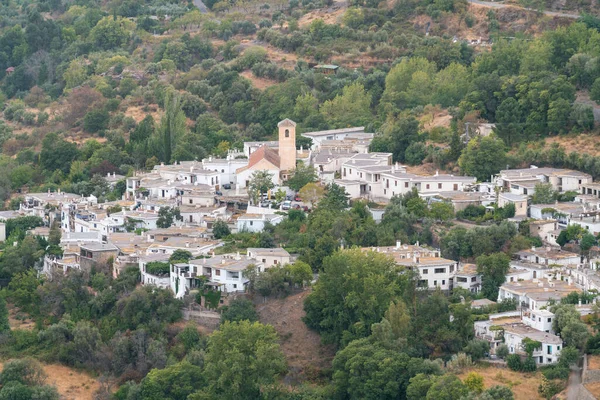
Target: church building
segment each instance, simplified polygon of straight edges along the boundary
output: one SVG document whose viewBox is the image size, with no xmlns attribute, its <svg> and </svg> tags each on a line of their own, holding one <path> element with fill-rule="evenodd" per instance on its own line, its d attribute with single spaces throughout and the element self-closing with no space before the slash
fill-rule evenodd
<svg viewBox="0 0 600 400">
<path fill-rule="evenodd" d="M 296 123 L 289 119 L 278 122 L 278 129 L 279 137 L 277 149 L 273 148 L 270 142 L 266 142 L 250 153 L 248 165 L 240 168 L 236 170 L 236 179 L 238 188 L 246 188 L 248 185 L 253 173 L 257 171 L 268 171 L 272 176 L 273 184 L 280 185 L 287 180 L 291 173 L 296 167 L 297 152 L 296 147 Z"/>
</svg>

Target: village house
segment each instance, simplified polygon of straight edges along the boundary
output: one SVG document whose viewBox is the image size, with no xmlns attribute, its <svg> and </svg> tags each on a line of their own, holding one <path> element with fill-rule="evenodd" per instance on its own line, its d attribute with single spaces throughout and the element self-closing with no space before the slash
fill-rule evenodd
<svg viewBox="0 0 600 400">
<path fill-rule="evenodd" d="M 533 351 L 532 356 L 537 365 L 549 365 L 558 362 L 563 343 L 561 338 L 551 333 L 539 330 L 532 327 L 527 324 L 517 316 L 509 316 L 501 314 L 491 315 L 489 320 L 475 322 L 475 336 L 480 339 L 487 340 L 490 344 L 490 353 L 495 354 L 498 347 L 503 344 L 507 346 L 510 354 L 517 354 L 525 358 L 526 354 L 523 341 L 527 338 L 540 343 L 540 347 Z"/>
<path fill-rule="evenodd" d="M 472 293 L 477 293 L 481 290 L 482 276 L 477 273 L 477 266 L 474 264 L 467 263 L 469 264 L 459 264 L 457 271 L 455 273 L 453 283 L 453 288 L 459 287 L 466 290 L 470 291 Z"/>
<path fill-rule="evenodd" d="M 432 290 L 438 288 L 442 290 L 451 290 L 453 287 L 453 281 L 458 268 L 458 262 L 442 258 L 439 250 L 429 249 L 419 246 L 419 244 L 412 245 L 402 244 L 399 240 L 395 246 L 371 248 L 363 248 L 363 251 L 373 251 L 388 255 L 393 258 L 396 264 L 406 267 L 419 273 L 420 278 L 419 285 L 423 288 Z M 477 277 L 475 283 L 480 280 Z M 468 282 L 470 291 L 470 287 L 471 282 Z"/>
<path fill-rule="evenodd" d="M 586 212 L 586 208 L 582 203 L 570 202 L 556 202 L 553 204 L 532 204 L 529 208 L 530 217 L 536 219 L 556 219 L 559 227 L 566 227 L 568 224 L 570 219 L 573 218 L 578 217 Z"/>
<path fill-rule="evenodd" d="M 593 215 L 591 216 L 581 216 L 573 218 L 568 218 L 568 225 L 578 225 L 580 226 L 593 235 L 596 236 L 600 233 L 600 215 Z"/>
<path fill-rule="evenodd" d="M 111 243 L 88 243 L 80 245 L 80 252 L 76 263 L 79 264 L 80 269 L 88 273 L 94 269 L 97 270 L 101 270 L 109 266 L 116 258 L 119 254 L 119 249 Z M 113 271 L 106 270 L 107 274 Z"/>
<path fill-rule="evenodd" d="M 487 194 L 478 192 L 450 191 L 451 192 L 424 193 L 419 195 L 423 198 L 428 199 L 429 204 L 436 202 L 445 201 L 451 203 L 455 212 L 463 210 L 470 205 L 477 206 L 483 205 L 484 206 L 488 206 L 494 202 L 494 199 Z"/>
<path fill-rule="evenodd" d="M 222 184 L 235 184 L 236 180 L 236 171 L 241 168 L 247 166 L 249 161 L 247 156 L 242 152 L 233 150 L 229 150 L 227 156 L 224 158 L 214 158 L 211 156 L 202 160 L 202 165 L 205 170 L 216 171 L 219 175 L 219 181 Z"/>
<path fill-rule="evenodd" d="M 592 179 L 591 175 L 583 172 L 566 169 L 548 168 L 539 168 L 533 165 L 529 168 L 523 169 L 514 169 L 502 170 L 494 179 L 497 186 L 502 188 L 503 191 L 515 194 L 532 196 L 535 191 L 535 185 L 539 183 L 550 183 L 553 189 L 561 193 L 569 191 L 575 191 L 579 192 L 581 185 L 591 183 Z"/>
<path fill-rule="evenodd" d="M 588 194 L 580 194 L 575 197 L 573 201 L 576 203 L 581 203 L 584 207 L 584 212 L 596 212 L 600 211 L 600 196 L 596 195 Z M 584 185 L 582 185 L 582 191 L 584 191 Z M 594 183 L 589 185 L 599 185 Z"/>
<path fill-rule="evenodd" d="M 262 232 L 267 224 L 276 225 L 280 223 L 284 219 L 284 215 L 272 213 L 264 213 L 260 214 L 252 213 L 247 213 L 238 217 L 236 222 L 237 232 L 249 232 L 253 233 L 258 232 Z"/>
<path fill-rule="evenodd" d="M 243 272 L 249 265 L 256 265 L 262 272 L 266 267 L 261 262 L 238 254 L 228 254 L 226 255 L 219 255 L 192 260 L 188 263 L 177 264 L 171 265 L 170 280 L 171 288 L 176 298 L 181 298 L 191 290 L 195 289 L 199 286 L 201 277 L 208 280 L 202 284 L 207 287 L 212 287 L 224 293 L 230 293 L 243 292 L 249 280 L 243 276 Z"/>
<path fill-rule="evenodd" d="M 571 284 L 571 280 L 567 281 L 543 279 L 532 279 L 534 280 L 511 282 L 505 282 L 499 289 L 498 302 L 507 299 L 515 299 L 519 305 L 525 308 L 535 311 L 547 306 L 551 300 L 559 302 L 570 293 L 575 292 L 580 292 L 580 289 Z"/>
<path fill-rule="evenodd" d="M 319 151 L 323 145 L 326 145 L 330 141 L 342 141 L 348 139 L 355 139 L 370 140 L 374 137 L 374 133 L 366 133 L 364 127 L 354 127 L 350 128 L 346 128 L 312 132 L 302 133 L 301 136 L 308 138 L 312 140 L 312 144 L 311 151 Z"/>
<path fill-rule="evenodd" d="M 518 257 L 519 261 L 547 266 L 575 266 L 581 264 L 581 256 L 577 254 L 548 246 L 544 247 L 533 247 L 530 249 L 522 250 L 514 254 Z"/>
<path fill-rule="evenodd" d="M 558 230 L 558 221 L 553 219 L 549 219 L 547 220 L 533 220 L 529 221 L 529 232 L 530 236 L 534 237 L 538 237 L 544 242 L 556 245 L 555 238 L 551 237 L 551 233 Z"/>
<path fill-rule="evenodd" d="M 290 255 L 285 249 L 281 248 L 247 248 L 247 254 L 248 258 L 259 261 L 261 263 L 267 268 L 275 266 L 280 266 L 285 265 L 290 263 Z"/>
<path fill-rule="evenodd" d="M 147 264 L 153 262 L 158 262 L 169 263 L 169 256 L 162 254 L 154 254 L 152 255 L 144 255 L 139 257 L 139 265 L 141 280 L 142 285 L 149 285 L 164 289 L 167 289 L 171 287 L 170 276 L 170 271 L 165 274 L 153 274 L 147 271 Z"/>
<path fill-rule="evenodd" d="M 528 210 L 528 197 L 527 195 L 511 193 L 512 192 L 502 192 L 498 194 L 498 207 L 505 208 L 509 204 L 514 204 L 515 208 L 515 217 L 526 217 Z"/>
</svg>

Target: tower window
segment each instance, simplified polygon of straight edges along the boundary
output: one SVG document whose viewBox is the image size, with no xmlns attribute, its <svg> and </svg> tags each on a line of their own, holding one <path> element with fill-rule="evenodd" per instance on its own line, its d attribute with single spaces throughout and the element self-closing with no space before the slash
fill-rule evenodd
<svg viewBox="0 0 600 400">
<path fill-rule="evenodd" d="M 289 136 L 289 129 L 286 129 L 285 132 L 285 137 L 288 138 Z"/>
</svg>

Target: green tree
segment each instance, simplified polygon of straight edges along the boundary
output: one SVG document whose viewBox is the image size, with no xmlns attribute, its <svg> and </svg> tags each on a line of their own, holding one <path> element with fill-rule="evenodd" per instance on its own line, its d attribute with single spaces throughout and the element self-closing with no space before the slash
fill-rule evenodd
<svg viewBox="0 0 600 400">
<path fill-rule="evenodd" d="M 273 175 L 268 171 L 264 170 L 262 171 L 256 171 L 251 175 L 248 187 L 248 193 L 250 198 L 256 205 L 261 195 L 266 193 L 276 185 L 273 182 Z"/>
<path fill-rule="evenodd" d="M 459 159 L 459 165 L 463 173 L 470 176 L 474 176 L 480 181 L 489 181 L 492 175 L 497 174 L 501 169 L 506 167 L 506 155 L 504 143 L 492 135 L 487 137 L 476 137 L 470 141 Z"/>
<path fill-rule="evenodd" d="M 181 263 L 185 263 L 189 261 L 192 257 L 192 255 L 189 251 L 180 249 L 176 249 L 171 255 L 168 261 L 172 264 Z"/>
<path fill-rule="evenodd" d="M 60 171 L 65 174 L 69 173 L 71 162 L 76 159 L 79 154 L 76 143 L 68 142 L 61 138 L 55 133 L 51 133 L 46 135 L 42 143 L 42 149 L 40 153 L 40 163 L 43 168 L 49 172 Z"/>
<path fill-rule="evenodd" d="M 495 129 L 499 137 L 504 140 L 507 146 L 511 146 L 515 143 L 521 140 L 522 129 L 522 119 L 523 117 L 521 107 L 517 100 L 513 97 L 509 97 L 502 102 L 496 111 L 496 119 L 498 123 Z"/>
<path fill-rule="evenodd" d="M 310 183 L 317 182 L 318 178 L 315 169 L 310 165 L 304 165 L 303 163 L 299 163 L 294 171 L 292 175 L 287 182 L 287 186 L 291 189 L 297 192 L 298 191 L 307 184 Z"/>
<path fill-rule="evenodd" d="M 555 201 L 557 194 L 554 190 L 552 184 L 548 183 L 537 183 L 534 188 L 534 193 L 532 196 L 532 204 L 551 204 Z"/>
<path fill-rule="evenodd" d="M 135 28 L 135 24 L 126 18 L 107 16 L 107 17 L 102 18 L 90 32 L 90 36 L 99 48 L 108 50 L 125 45 L 129 40 L 131 35 Z"/>
<path fill-rule="evenodd" d="M 447 374 L 436 380 L 427 393 L 426 400 L 452 400 L 459 399 L 467 394 L 469 390 L 460 380 L 459 378 L 452 374 Z"/>
<path fill-rule="evenodd" d="M 156 132 L 157 137 L 155 144 L 160 160 L 168 163 L 173 162 L 172 155 L 176 148 L 180 138 L 184 136 L 187 130 L 185 114 L 182 109 L 181 96 L 173 90 L 169 90 L 166 94 L 164 102 L 164 106 L 165 112 L 161 119 L 159 126 Z"/>
<path fill-rule="evenodd" d="M 411 377 L 411 370 L 418 370 L 414 364 L 409 368 L 412 363 L 422 363 L 421 359 L 411 359 L 407 354 L 387 349 L 372 343 L 367 338 L 353 341 L 345 348 L 337 353 L 333 363 L 333 384 L 339 398 L 352 399 L 396 399 L 405 397 L 408 384 Z"/>
<path fill-rule="evenodd" d="M 321 184 L 311 182 L 303 186 L 298 193 L 303 202 L 308 203 L 313 207 L 315 203 L 317 203 L 324 197 L 325 193 L 325 189 Z"/>
<path fill-rule="evenodd" d="M 171 227 L 175 220 L 181 220 L 182 218 L 180 212 L 178 208 L 165 207 L 161 207 L 158 213 L 158 218 L 156 224 L 158 228 L 167 228 Z"/>
<path fill-rule="evenodd" d="M 275 383 L 277 376 L 286 371 L 285 359 L 279 347 L 277 336 L 272 326 L 246 320 L 238 322 L 226 322 L 209 337 L 206 354 L 204 375 L 209 383 L 208 392 L 225 399 L 255 399 L 260 397 L 261 387 Z"/>
<path fill-rule="evenodd" d="M 437 377 L 424 374 L 425 373 L 420 373 L 410 379 L 406 395 L 407 400 L 420 400 L 425 399 L 429 390 L 435 381 L 436 381 Z"/>
<path fill-rule="evenodd" d="M 505 277 L 510 267 L 510 259 L 505 253 L 496 253 L 494 254 L 479 256 L 476 261 L 478 273 L 482 274 L 482 292 L 486 298 L 495 301 L 498 299 L 498 289 L 505 281 Z"/>
<path fill-rule="evenodd" d="M 443 202 L 435 202 L 430 206 L 429 215 L 433 220 L 439 221 L 447 221 L 451 220 L 454 216 L 454 208 L 451 203 Z"/>
<path fill-rule="evenodd" d="M 4 334 L 8 332 L 10 332 L 9 315 L 6 302 L 4 298 L 0 297 L 0 334 Z"/>
<path fill-rule="evenodd" d="M 255 309 L 254 305 L 250 300 L 243 298 L 237 298 L 230 302 L 228 306 L 223 307 L 221 317 L 221 322 L 223 323 L 227 321 L 232 322 L 236 322 L 246 320 L 253 322 L 258 321 L 258 315 Z"/>
<path fill-rule="evenodd" d="M 141 398 L 148 400 L 185 400 L 193 393 L 203 388 L 206 384 L 206 379 L 201 368 L 186 361 L 182 361 L 162 369 L 154 369 L 141 381 Z"/>
<path fill-rule="evenodd" d="M 213 235 L 215 239 L 221 239 L 226 237 L 230 235 L 232 233 L 231 232 L 228 225 L 225 221 L 219 220 L 217 220 L 213 225 Z"/>
<path fill-rule="evenodd" d="M 373 252 L 366 253 L 357 249 L 337 252 L 324 260 L 323 269 L 312 293 L 305 299 L 304 308 L 306 312 L 304 320 L 308 327 L 320 332 L 324 342 L 343 346 L 353 339 L 369 336 L 372 324 L 380 322 L 392 299 L 397 295 L 400 288 L 398 284 L 406 277 L 398 274 L 402 269 L 396 265 L 394 261 L 382 254 Z"/>
<path fill-rule="evenodd" d="M 342 94 L 337 96 L 332 100 L 325 101 L 322 105 L 320 111 L 331 126 L 338 128 L 350 126 L 363 126 L 370 122 L 372 115 L 370 110 L 371 102 L 371 96 L 364 88 L 362 84 L 358 83 L 354 83 L 343 88 Z"/>
</svg>

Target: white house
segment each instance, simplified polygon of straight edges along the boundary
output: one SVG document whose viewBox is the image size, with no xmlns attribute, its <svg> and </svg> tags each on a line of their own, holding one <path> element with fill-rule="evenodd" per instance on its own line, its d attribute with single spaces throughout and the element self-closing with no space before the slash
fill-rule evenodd
<svg viewBox="0 0 600 400">
<path fill-rule="evenodd" d="M 219 181 L 223 184 L 234 184 L 236 181 L 236 171 L 240 168 L 244 167 L 248 165 L 248 157 L 243 153 L 229 150 L 226 158 L 222 159 L 210 157 L 202 160 L 202 164 L 205 170 L 215 171 L 219 173 Z"/>
<path fill-rule="evenodd" d="M 477 273 L 477 268 L 475 264 L 459 264 L 456 272 L 455 272 L 453 284 L 454 284 L 454 288 L 459 287 L 469 291 L 473 293 L 477 293 L 481 290 L 482 276 Z"/>
<path fill-rule="evenodd" d="M 346 128 L 312 132 L 303 133 L 301 136 L 312 139 L 312 145 L 311 150 L 315 151 L 319 149 L 324 142 L 336 140 L 339 141 L 349 138 L 364 139 L 372 139 L 374 135 L 373 133 L 365 133 L 365 127 L 353 127 L 351 128 Z"/>
<path fill-rule="evenodd" d="M 561 192 L 571 191 L 575 191 L 579 192 L 582 185 L 592 182 L 592 178 L 590 174 L 572 170 L 552 168 L 539 168 L 533 165 L 529 168 L 525 169 L 510 169 L 501 171 L 495 180 L 497 186 L 502 187 L 504 191 L 522 195 L 533 195 L 535 191 L 535 185 L 539 183 L 550 183 L 555 191 Z"/>
<path fill-rule="evenodd" d="M 148 272 L 146 268 L 148 263 L 153 262 L 163 262 L 168 264 L 169 256 L 162 254 L 158 255 L 146 255 L 139 257 L 139 266 L 141 277 L 141 283 L 144 285 L 150 285 L 165 289 L 170 288 L 170 273 L 162 274 L 159 275 Z"/>
<path fill-rule="evenodd" d="M 240 216 L 237 220 L 237 232 L 262 232 L 266 224 L 269 223 L 273 225 L 276 225 L 282 221 L 284 217 L 283 215 L 275 214 L 251 214 L 247 213 Z"/>
<path fill-rule="evenodd" d="M 498 194 L 498 206 L 502 208 L 506 207 L 509 204 L 514 204 L 515 208 L 515 217 L 521 216 L 526 217 L 528 209 L 528 196 L 509 192 L 503 192 Z"/>
<path fill-rule="evenodd" d="M 571 265 L 577 265 L 581 263 L 581 256 L 577 254 L 548 246 L 546 247 L 533 247 L 530 249 L 526 249 L 515 253 L 520 261 L 543 265 L 547 266 L 552 265 L 566 266 Z"/>
<path fill-rule="evenodd" d="M 260 270 L 264 270 L 265 266 L 256 260 L 237 254 L 228 254 L 192 260 L 188 263 L 176 264 L 171 266 L 170 282 L 171 288 L 177 298 L 181 298 L 191 290 L 198 287 L 200 277 L 203 276 L 208 279 L 208 286 L 214 287 L 218 290 L 225 293 L 232 293 L 244 291 L 249 280 L 243 276 L 243 272 L 249 265 L 256 265 Z"/>
<path fill-rule="evenodd" d="M 532 204 L 529 209 L 530 217 L 536 219 L 557 219 L 559 226 L 564 227 L 569 223 L 570 218 L 574 218 L 578 217 L 586 212 L 586 208 L 582 203 L 568 202 L 557 202 L 553 204 Z"/>
<path fill-rule="evenodd" d="M 285 249 L 281 248 L 248 248 L 247 251 L 248 258 L 259 261 L 261 263 L 267 268 L 274 266 L 279 266 L 291 263 L 290 262 L 290 255 Z"/>
<path fill-rule="evenodd" d="M 579 292 L 580 290 L 568 282 L 557 280 L 545 280 L 536 279 L 527 281 L 505 282 L 499 289 L 498 302 L 507 299 L 514 299 L 519 304 L 534 311 L 540 310 L 543 307 L 547 306 L 551 300 L 558 301 L 565 297 L 572 292 Z"/>
</svg>

